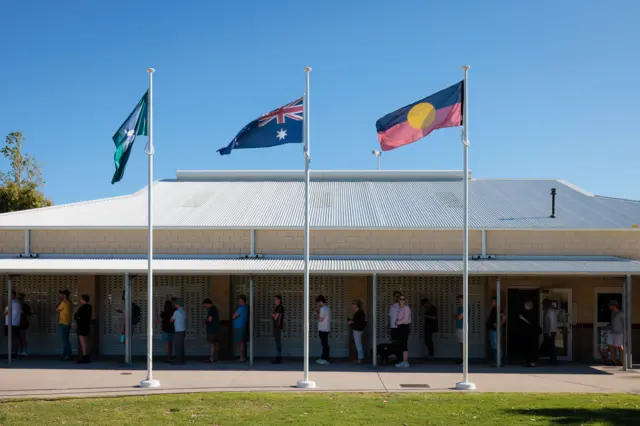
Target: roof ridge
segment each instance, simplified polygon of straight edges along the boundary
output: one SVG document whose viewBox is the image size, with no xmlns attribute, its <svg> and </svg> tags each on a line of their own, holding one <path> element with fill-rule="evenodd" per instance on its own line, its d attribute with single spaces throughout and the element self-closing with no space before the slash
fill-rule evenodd
<svg viewBox="0 0 640 426">
<path fill-rule="evenodd" d="M 607 196 L 595 194 L 594 196 L 597 198 L 601 198 L 604 199 L 621 201 L 625 202 L 636 203 L 640 203 L 640 200 L 633 199 L 620 197 Z"/>
<path fill-rule="evenodd" d="M 593 197 L 594 197 L 594 194 L 587 191 L 567 181 L 559 179 L 560 180 L 556 180 L 560 183 L 586 196 Z"/>
<path fill-rule="evenodd" d="M 22 210 L 4 213 L 0 213 L 0 217 L 12 216 L 17 215 L 24 214 L 30 212 L 35 212 L 48 211 L 62 208 L 71 207 L 82 205 L 86 205 L 100 202 L 128 198 L 132 198 L 141 194 L 146 190 L 147 186 L 131 194 L 127 194 L 118 196 L 101 198 L 76 202 L 62 204 L 32 209 Z"/>
</svg>

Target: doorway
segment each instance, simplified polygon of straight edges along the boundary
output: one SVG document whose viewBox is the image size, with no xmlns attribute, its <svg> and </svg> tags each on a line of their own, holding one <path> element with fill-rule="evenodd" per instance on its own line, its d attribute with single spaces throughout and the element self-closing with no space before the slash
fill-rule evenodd
<svg viewBox="0 0 640 426">
<path fill-rule="evenodd" d="M 551 308 L 557 310 L 557 329 L 555 341 L 556 353 L 559 360 L 572 361 L 572 328 L 574 321 L 573 314 L 572 289 L 546 289 L 541 291 L 540 313 L 540 317 L 543 318 L 545 313 L 544 307 L 546 300 Z M 548 358 L 547 354 L 540 357 Z M 543 328 L 543 321 L 539 323 Z"/>
<path fill-rule="evenodd" d="M 525 354 L 520 350 L 518 328 L 519 321 L 518 316 L 524 309 L 524 302 L 531 301 L 534 307 L 533 312 L 534 320 L 536 324 L 540 324 L 540 315 L 537 307 L 540 303 L 540 296 L 539 289 L 521 288 L 508 288 L 507 293 L 507 350 L 506 354 L 510 361 L 521 361 L 525 359 Z"/>
<path fill-rule="evenodd" d="M 608 338 L 609 332 L 607 328 L 611 320 L 611 311 L 609 307 L 611 301 L 617 301 L 619 306 L 623 307 L 622 300 L 622 289 L 613 287 L 615 288 L 596 288 L 595 295 L 595 309 L 596 307 L 593 340 L 593 355 L 594 359 L 601 359 L 602 353 L 608 351 Z"/>
</svg>

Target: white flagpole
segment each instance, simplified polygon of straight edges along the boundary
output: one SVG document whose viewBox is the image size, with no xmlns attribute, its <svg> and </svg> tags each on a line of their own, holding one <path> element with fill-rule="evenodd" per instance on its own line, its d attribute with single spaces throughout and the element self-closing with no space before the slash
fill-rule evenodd
<svg viewBox="0 0 640 426">
<path fill-rule="evenodd" d="M 468 320 L 469 316 L 468 279 L 468 230 L 469 226 L 468 213 L 468 184 L 468 149 L 469 145 L 468 132 L 468 71 L 470 66 L 466 65 L 462 67 L 464 71 L 463 96 L 463 126 L 462 139 L 464 155 L 463 156 L 464 169 L 463 174 L 463 195 L 464 201 L 463 242 L 463 331 L 464 335 L 463 342 L 463 381 L 456 383 L 456 389 L 463 390 L 473 390 L 477 389 L 474 383 L 469 382 L 468 371 L 468 361 L 469 327 Z"/>
<path fill-rule="evenodd" d="M 149 78 L 148 101 L 148 145 L 146 151 L 148 158 L 148 307 L 147 340 L 147 378 L 139 383 L 141 388 L 153 388 L 161 386 L 159 380 L 154 380 L 152 375 L 153 365 L 152 359 L 153 349 L 153 267 L 152 263 L 153 255 L 153 198 L 152 194 L 153 182 L 153 161 L 154 149 L 153 142 L 152 87 L 152 78 L 155 71 L 153 68 L 148 68 Z"/>
<path fill-rule="evenodd" d="M 304 375 L 303 380 L 297 382 L 296 388 L 316 388 L 315 382 L 309 380 L 309 317 L 310 313 L 309 304 L 309 250 L 310 246 L 309 241 L 309 198 L 310 176 L 310 119 L 309 109 L 310 101 L 310 97 L 309 86 L 311 67 L 305 67 L 306 81 L 303 103 L 304 107 L 303 124 L 303 135 L 305 166 L 305 192 L 304 215 L 304 293 L 304 319 L 303 323 L 304 343 Z"/>
</svg>

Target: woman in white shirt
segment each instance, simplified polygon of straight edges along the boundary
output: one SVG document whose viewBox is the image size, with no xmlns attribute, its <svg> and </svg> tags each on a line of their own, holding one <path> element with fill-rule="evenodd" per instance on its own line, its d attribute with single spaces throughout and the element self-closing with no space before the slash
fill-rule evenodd
<svg viewBox="0 0 640 426">
<path fill-rule="evenodd" d="M 330 363 L 329 360 L 330 354 L 329 339 L 329 335 L 331 328 L 331 313 L 324 296 L 320 295 L 316 299 L 317 308 L 316 313 L 318 324 L 318 331 L 322 346 L 322 352 L 321 356 L 316 363 L 325 365 Z"/>
<path fill-rule="evenodd" d="M 396 320 L 398 339 L 400 345 L 403 352 L 403 361 L 395 365 L 398 368 L 407 368 L 410 366 L 408 360 L 408 341 L 412 317 L 411 308 L 407 305 L 405 296 L 401 295 L 398 300 L 399 304 L 399 308 Z"/>
</svg>

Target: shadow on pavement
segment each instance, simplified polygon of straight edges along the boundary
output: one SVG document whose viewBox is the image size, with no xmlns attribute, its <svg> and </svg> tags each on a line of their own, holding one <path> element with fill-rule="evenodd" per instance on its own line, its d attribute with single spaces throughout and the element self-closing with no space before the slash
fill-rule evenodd
<svg viewBox="0 0 640 426">
<path fill-rule="evenodd" d="M 77 364 L 72 361 L 61 361 L 57 359 L 46 357 L 32 357 L 24 359 L 16 359 L 9 365 L 0 358 L 0 369 L 21 369 L 30 370 L 34 369 L 51 370 L 114 370 L 137 371 L 146 370 L 146 359 L 134 357 L 133 364 L 125 364 L 117 359 L 101 358 L 90 364 Z M 329 372 L 350 372 L 409 373 L 461 373 L 463 367 L 450 360 L 445 360 L 432 362 L 416 361 L 407 369 L 399 369 L 392 365 L 388 365 L 373 367 L 370 363 L 359 365 L 347 360 L 337 360 L 329 365 L 319 365 L 312 361 L 310 365 L 310 371 Z M 185 365 L 169 365 L 165 360 L 155 359 L 153 369 L 159 371 L 301 371 L 303 367 L 302 360 L 298 359 L 285 360 L 282 364 L 276 365 L 271 364 L 269 360 L 257 359 L 252 367 L 247 363 L 236 363 L 232 361 L 224 361 L 214 364 L 206 364 L 203 359 L 188 359 Z M 574 375 L 608 375 L 613 374 L 621 369 L 605 369 L 593 366 L 567 363 L 553 366 L 541 365 L 535 368 L 528 368 L 517 365 L 509 365 L 498 368 L 492 367 L 483 363 L 471 362 L 470 367 L 470 374 L 551 374 Z"/>
<path fill-rule="evenodd" d="M 529 417 L 534 416 L 546 417 L 551 424 L 556 425 L 582 425 L 595 423 L 619 426 L 636 426 L 640 424 L 640 409 L 611 408 L 595 409 L 550 408 L 546 409 L 531 409 L 507 410 L 509 414 L 516 414 Z"/>
</svg>

